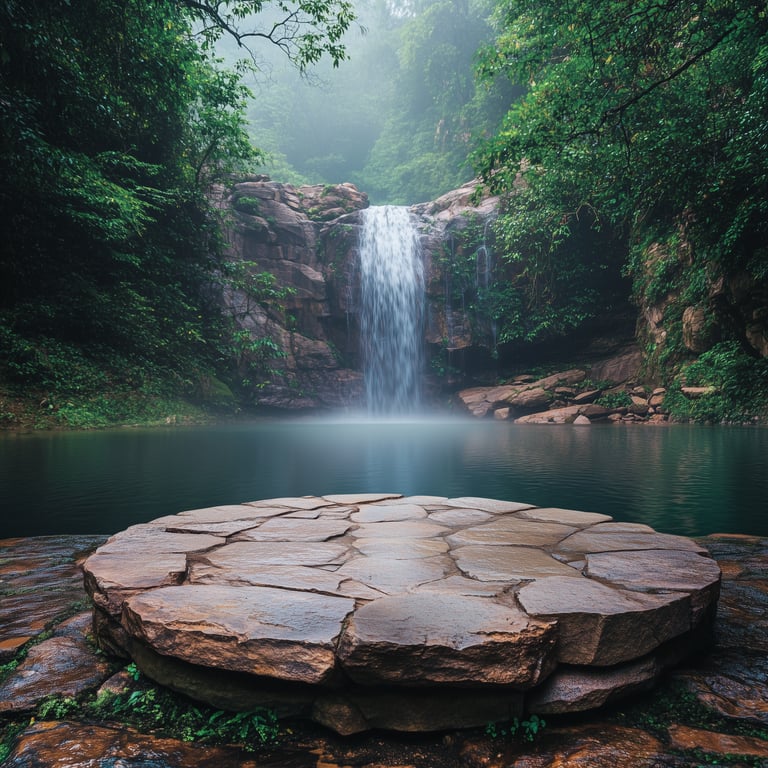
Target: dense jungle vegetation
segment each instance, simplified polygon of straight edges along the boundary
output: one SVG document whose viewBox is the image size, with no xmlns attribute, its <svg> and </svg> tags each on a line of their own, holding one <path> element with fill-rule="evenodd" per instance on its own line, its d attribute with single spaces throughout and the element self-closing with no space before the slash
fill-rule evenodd
<svg viewBox="0 0 768 768">
<path fill-rule="evenodd" d="M 336 63 L 346 56 L 341 39 L 355 17 L 347 0 L 302 0 L 278 4 L 268 25 L 240 29 L 243 17 L 260 8 L 262 2 L 241 0 L 226 4 L 179 0 L 34 0 L 28 3 L 5 0 L 0 4 L 0 374 L 5 392 L 0 419 L 12 422 L 25 419 L 12 405 L 20 395 L 38 417 L 49 411 L 58 422 L 72 426 L 127 422 L 175 414 L 199 416 L 190 403 L 232 399 L 224 381 L 241 346 L 254 343 L 229 328 L 211 300 L 215 283 L 230 278 L 219 258 L 219 229 L 205 195 L 211 184 L 233 170 L 243 170 L 260 157 L 245 131 L 246 90 L 236 70 L 223 68 L 212 49 L 221 34 L 234 35 L 244 46 L 274 45 L 300 70 L 325 57 Z"/>
<path fill-rule="evenodd" d="M 581 327 L 630 292 L 641 313 L 641 337 L 653 381 L 713 387 L 710 399 L 676 404 L 680 417 L 742 420 L 760 412 L 768 398 L 768 246 L 768 12 L 758 0 L 573 0 L 294 0 L 153 0 L 0 0 L 0 423 L 38 422 L 85 426 L 176 416 L 201 418 L 200 404 L 232 408 L 237 400 L 233 361 L 249 354 L 256 378 L 270 355 L 269 340 L 251 339 L 228 325 L 213 302 L 216 284 L 241 279 L 220 258 L 220 232 L 205 193 L 229 173 L 263 168 L 278 180 L 318 183 L 354 182 L 376 202 L 409 203 L 430 199 L 477 175 L 506 201 L 496 229 L 497 249 L 509 267 L 505 284 L 495 286 L 493 308 L 504 342 L 523 344 L 561 337 Z M 265 278 L 254 287 L 267 300 L 279 300 L 280 288 Z M 683 317 L 703 317 L 692 340 Z"/>
</svg>

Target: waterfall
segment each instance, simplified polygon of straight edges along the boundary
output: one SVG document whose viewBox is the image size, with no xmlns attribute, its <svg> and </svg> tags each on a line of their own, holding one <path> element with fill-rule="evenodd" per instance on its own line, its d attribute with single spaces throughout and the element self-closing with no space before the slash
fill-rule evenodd
<svg viewBox="0 0 768 768">
<path fill-rule="evenodd" d="M 424 277 L 418 235 L 407 208 L 395 206 L 375 206 L 362 211 L 363 223 L 360 239 L 361 311 L 361 336 L 364 377 L 368 411 L 373 415 L 416 412 L 421 402 L 422 340 L 424 305 Z"/>
<path fill-rule="evenodd" d="M 483 228 L 483 240 L 476 252 L 476 275 L 477 307 L 481 316 L 477 318 L 478 322 L 482 322 L 483 316 L 487 319 L 492 344 L 491 349 L 494 356 L 496 355 L 498 330 L 497 322 L 489 305 L 490 301 L 489 293 L 493 280 L 493 254 L 487 243 L 488 228 L 492 219 L 487 219 Z M 481 307 L 486 307 L 485 312 L 482 312 Z"/>
</svg>

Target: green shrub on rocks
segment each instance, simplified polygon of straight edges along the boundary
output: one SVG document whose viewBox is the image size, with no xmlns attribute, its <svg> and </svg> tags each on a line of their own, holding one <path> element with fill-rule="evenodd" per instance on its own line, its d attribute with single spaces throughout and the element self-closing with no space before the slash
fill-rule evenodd
<svg viewBox="0 0 768 768">
<path fill-rule="evenodd" d="M 675 382 L 676 386 L 668 391 L 664 404 L 675 420 L 705 423 L 719 423 L 723 422 L 742 423 L 761 420 L 766 417 L 766 402 L 768 398 L 768 360 L 747 354 L 737 341 L 728 341 L 717 344 L 683 369 Z M 696 397 L 687 396 L 682 386 L 706 388 Z"/>
<path fill-rule="evenodd" d="M 102 694 L 84 707 L 84 712 L 90 716 L 105 720 L 126 723 L 143 731 L 158 731 L 170 737 L 189 742 L 197 742 L 214 745 L 229 744 L 240 744 L 245 751 L 255 751 L 259 746 L 277 743 L 279 733 L 276 715 L 271 710 L 259 709 L 242 712 L 230 712 L 199 704 L 187 698 L 147 682 L 130 664 L 127 671 L 137 685 L 131 690 L 116 694 L 108 692 Z"/>
<path fill-rule="evenodd" d="M 541 718 L 537 715 L 533 713 L 528 719 L 522 720 L 515 718 L 506 723 L 489 723 L 486 727 L 486 735 L 492 739 L 511 739 L 520 738 L 524 741 L 529 743 L 534 741 L 546 725 L 546 721 Z"/>
<path fill-rule="evenodd" d="M 16 738 L 26 726 L 26 722 L 9 722 L 4 724 L 0 724 L 0 765 L 4 762 L 11 752 Z"/>
</svg>

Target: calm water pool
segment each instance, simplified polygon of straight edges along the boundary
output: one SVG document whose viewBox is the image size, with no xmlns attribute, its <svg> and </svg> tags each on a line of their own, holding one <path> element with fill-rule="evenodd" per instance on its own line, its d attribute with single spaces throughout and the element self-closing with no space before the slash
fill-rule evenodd
<svg viewBox="0 0 768 768">
<path fill-rule="evenodd" d="M 768 430 L 731 427 L 534 426 L 461 419 L 432 419 L 392 422 L 317 419 L 260 421 L 203 427 L 0 435 L 0 537 L 74 533 L 113 533 L 135 523 L 187 509 L 273 497 L 358 492 L 391 492 L 453 496 L 484 496 L 612 514 L 616 520 L 646 522 L 660 531 L 690 535 L 726 532 L 768 535 Z"/>
</svg>

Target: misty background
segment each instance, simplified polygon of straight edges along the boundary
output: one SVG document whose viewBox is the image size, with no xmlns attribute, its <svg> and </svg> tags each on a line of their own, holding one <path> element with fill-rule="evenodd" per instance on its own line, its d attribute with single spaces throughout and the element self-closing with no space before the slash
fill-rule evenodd
<svg viewBox="0 0 768 768">
<path fill-rule="evenodd" d="M 277 181 L 299 184 L 331 184 L 351 182 L 368 194 L 372 204 L 411 204 L 433 199 L 475 177 L 470 157 L 480 138 L 493 133 L 519 91 L 503 78 L 490 85 L 476 83 L 473 63 L 477 49 L 492 39 L 491 15 L 494 4 L 488 0 L 360 0 L 356 5 L 358 23 L 345 39 L 349 58 L 336 69 L 324 61 L 302 76 L 275 46 L 263 46 L 256 51 L 258 71 L 246 75 L 245 82 L 254 95 L 248 106 L 249 132 L 254 145 L 267 155 L 259 170 Z M 218 43 L 218 54 L 231 66 L 246 55 L 231 38 L 225 37 Z"/>
</svg>

